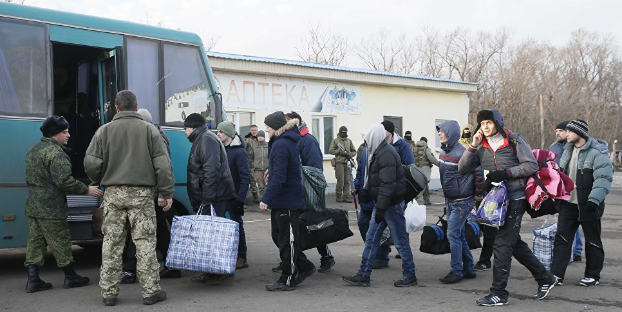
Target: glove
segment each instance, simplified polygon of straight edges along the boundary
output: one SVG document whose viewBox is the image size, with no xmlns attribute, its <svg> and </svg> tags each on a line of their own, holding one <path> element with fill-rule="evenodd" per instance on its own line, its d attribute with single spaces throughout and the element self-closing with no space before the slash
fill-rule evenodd
<svg viewBox="0 0 622 312">
<path fill-rule="evenodd" d="M 600 205 L 593 203 L 595 202 L 589 201 L 588 200 L 587 209 L 585 209 L 589 212 L 594 212 L 598 210 L 599 206 Z"/>
<path fill-rule="evenodd" d="M 482 186 L 483 193 L 485 194 L 490 192 L 493 186 L 492 184 L 492 180 L 489 178 L 487 178 Z"/>
<path fill-rule="evenodd" d="M 376 223 L 380 223 L 384 221 L 384 216 L 385 210 L 380 209 L 376 209 L 375 220 Z"/>
<path fill-rule="evenodd" d="M 497 171 L 492 171 L 488 173 L 486 183 L 490 178 L 491 182 L 501 182 L 509 179 L 510 177 L 509 170 L 495 170 Z"/>
<path fill-rule="evenodd" d="M 234 200 L 234 207 L 233 211 L 236 215 L 243 216 L 244 214 L 244 203 L 236 200 L 235 202 Z"/>
</svg>

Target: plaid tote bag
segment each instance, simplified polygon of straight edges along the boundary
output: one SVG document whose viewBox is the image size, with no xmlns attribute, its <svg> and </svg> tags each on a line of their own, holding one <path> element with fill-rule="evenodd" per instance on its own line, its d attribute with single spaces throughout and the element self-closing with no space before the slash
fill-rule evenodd
<svg viewBox="0 0 622 312">
<path fill-rule="evenodd" d="M 231 220 L 216 216 L 212 206 L 212 215 L 201 215 L 202 206 L 197 215 L 174 216 L 171 232 L 171 239 L 166 262 L 166 266 L 172 269 L 181 269 L 200 272 L 218 274 L 234 274 L 238 254 L 239 232 L 239 224 Z"/>
</svg>

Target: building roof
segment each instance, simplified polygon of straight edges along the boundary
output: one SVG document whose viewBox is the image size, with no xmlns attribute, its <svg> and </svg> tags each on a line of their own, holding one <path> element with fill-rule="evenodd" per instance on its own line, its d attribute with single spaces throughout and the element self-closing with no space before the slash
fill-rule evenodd
<svg viewBox="0 0 622 312">
<path fill-rule="evenodd" d="M 300 78 L 309 78 L 323 80 L 335 80 L 368 84 L 376 84 L 441 90 L 459 92 L 471 92 L 477 90 L 477 83 L 430 77 L 405 74 L 390 72 L 356 68 L 291 60 L 224 53 L 210 51 L 206 53 L 214 70 L 241 72 L 250 73 L 273 74 L 279 76 L 288 76 Z"/>
</svg>

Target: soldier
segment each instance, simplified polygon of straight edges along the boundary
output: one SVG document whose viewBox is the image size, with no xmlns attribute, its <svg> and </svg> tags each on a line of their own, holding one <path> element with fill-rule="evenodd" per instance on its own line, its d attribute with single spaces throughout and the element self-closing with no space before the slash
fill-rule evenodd
<svg viewBox="0 0 622 312">
<path fill-rule="evenodd" d="M 413 154 L 415 158 L 415 162 L 429 180 L 431 175 L 431 171 L 432 165 L 439 166 L 439 162 L 430 149 L 427 144 L 428 141 L 426 137 L 421 137 L 419 141 L 415 143 L 415 145 L 412 149 Z M 425 184 L 427 185 L 422 193 L 424 201 L 424 205 L 433 205 L 430 201 L 429 185 Z"/>
<path fill-rule="evenodd" d="M 51 116 L 46 119 L 40 129 L 43 135 L 41 141 L 30 149 L 26 157 L 26 180 L 28 187 L 26 202 L 26 215 L 28 219 L 28 229 L 29 237 L 27 245 L 25 265 L 28 269 L 28 278 L 26 292 L 30 293 L 52 289 L 52 285 L 41 280 L 38 275 L 38 268 L 44 264 L 44 256 L 48 245 L 58 264 L 65 272 L 64 288 L 80 287 L 88 285 L 90 281 L 88 277 L 82 277 L 75 273 L 73 266 L 74 261 L 71 250 L 72 243 L 67 220 L 68 214 L 68 208 L 66 194 L 86 194 L 100 197 L 102 193 L 97 186 L 88 186 L 72 177 L 72 168 L 70 159 L 66 152 L 66 146 L 70 135 L 68 131 L 69 124 L 63 116 Z"/>
<path fill-rule="evenodd" d="M 123 90 L 117 94 L 115 104 L 117 113 L 111 122 L 99 128 L 87 149 L 84 165 L 87 174 L 92 181 L 106 187 L 104 199 L 104 220 L 102 228 L 104 235 L 102 250 L 102 260 L 100 284 L 104 305 L 114 307 L 119 291 L 118 285 L 121 281 L 122 255 L 127 234 L 126 224 L 129 220 L 131 235 L 137 248 L 137 276 L 142 288 L 143 304 L 150 305 L 166 300 L 166 293 L 160 289 L 159 265 L 156 255 L 156 215 L 153 197 L 153 188 L 157 187 L 163 199 L 164 211 L 171 209 L 174 186 L 174 180 L 170 161 L 165 144 L 158 130 L 154 125 L 145 122 L 137 112 L 138 106 L 136 97 L 131 91 Z"/>
<path fill-rule="evenodd" d="M 257 145 L 258 141 L 258 136 L 257 138 L 258 131 L 258 127 L 255 125 L 251 125 L 249 133 L 245 137 L 245 143 L 246 147 L 245 148 L 248 156 L 248 160 L 250 171 L 250 188 L 253 195 L 253 200 L 256 204 L 260 202 L 259 198 L 257 180 L 253 173 L 254 169 L 253 168 L 253 160 L 251 157 L 253 148 Z"/>
<path fill-rule="evenodd" d="M 335 155 L 335 175 L 337 180 L 336 191 L 336 201 L 349 203 L 353 202 L 349 199 L 351 179 L 351 172 L 349 172 L 348 163 L 352 158 L 356 156 L 356 150 L 351 140 L 349 139 L 347 134 L 348 130 L 345 126 L 340 126 L 338 137 L 332 141 L 329 147 L 330 154 Z"/>
<path fill-rule="evenodd" d="M 265 182 L 264 178 L 265 173 L 268 168 L 268 143 L 265 139 L 265 132 L 261 130 L 257 132 L 257 145 L 253 148 L 248 150 L 249 152 L 248 156 L 252 163 L 251 167 L 252 175 L 257 183 L 259 199 L 263 197 L 265 186 Z"/>
</svg>

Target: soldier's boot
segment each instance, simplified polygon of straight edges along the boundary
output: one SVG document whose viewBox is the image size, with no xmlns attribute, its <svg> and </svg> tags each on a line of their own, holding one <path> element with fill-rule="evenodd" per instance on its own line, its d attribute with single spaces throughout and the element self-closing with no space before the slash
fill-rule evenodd
<svg viewBox="0 0 622 312">
<path fill-rule="evenodd" d="M 336 195 L 336 202 L 343 202 L 342 196 L 340 195 Z"/>
<path fill-rule="evenodd" d="M 38 267 L 33 265 L 28 266 L 28 279 L 25 292 L 29 293 L 33 293 L 39 291 L 43 291 L 48 290 L 53 288 L 51 283 L 47 283 L 41 280 L 38 274 Z"/>
<path fill-rule="evenodd" d="M 87 277 L 83 277 L 77 274 L 76 273 L 73 267 L 71 264 L 64 267 L 63 268 L 65 274 L 64 287 L 64 288 L 68 289 L 69 288 L 82 287 L 87 285 L 90 283 L 90 279 Z"/>
<path fill-rule="evenodd" d="M 259 197 L 257 191 L 254 191 L 252 192 L 253 196 L 253 200 L 255 203 L 259 203 L 260 201 L 259 202 Z"/>
</svg>

